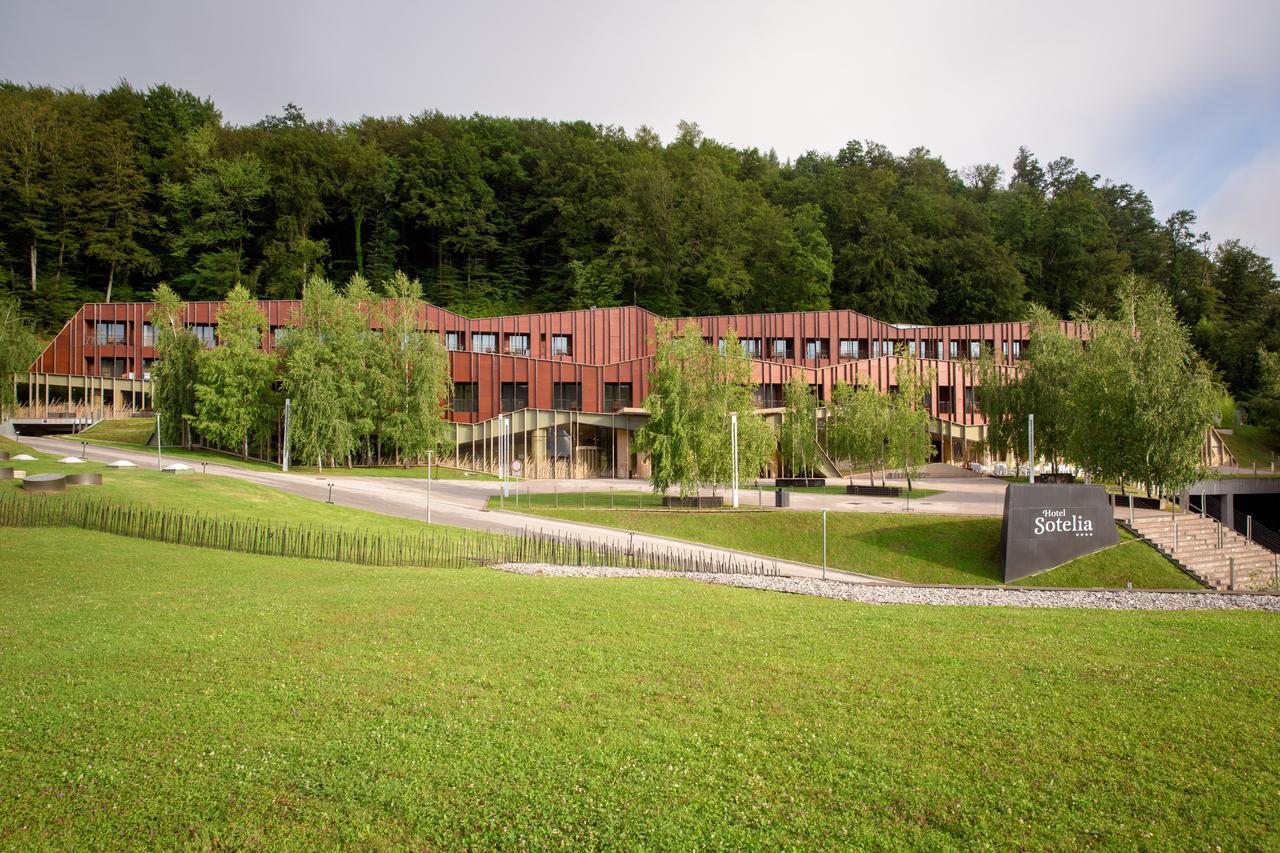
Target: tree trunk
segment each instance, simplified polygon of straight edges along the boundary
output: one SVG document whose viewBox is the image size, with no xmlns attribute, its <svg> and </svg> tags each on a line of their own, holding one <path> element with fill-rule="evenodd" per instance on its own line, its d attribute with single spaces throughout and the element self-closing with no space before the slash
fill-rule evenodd
<svg viewBox="0 0 1280 853">
<path fill-rule="evenodd" d="M 31 291 L 37 292 L 38 254 L 38 248 L 33 240 L 29 250 L 30 281 Z"/>
<path fill-rule="evenodd" d="M 357 270 L 362 276 L 364 273 L 364 250 L 362 238 L 362 230 L 364 215 L 363 210 L 353 210 L 354 238 L 355 244 L 354 246 L 357 266 Z"/>
<path fill-rule="evenodd" d="M 111 303 L 114 275 L 117 261 L 113 260 L 110 267 L 109 276 L 106 291 L 106 303 Z"/>
<path fill-rule="evenodd" d="M 247 462 L 249 454 L 249 443 L 248 434 L 246 433 L 243 439 L 242 452 L 242 458 Z"/>
</svg>

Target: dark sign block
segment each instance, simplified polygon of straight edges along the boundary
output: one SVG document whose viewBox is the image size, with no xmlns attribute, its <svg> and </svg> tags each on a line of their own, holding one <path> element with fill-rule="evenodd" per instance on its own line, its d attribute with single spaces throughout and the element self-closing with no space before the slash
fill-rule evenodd
<svg viewBox="0 0 1280 853">
<path fill-rule="evenodd" d="M 1102 486 L 1076 484 L 1010 484 L 1006 491 L 1002 537 L 1004 579 L 1006 583 L 1038 573 L 1117 543 L 1118 537 L 1112 509 Z"/>
</svg>

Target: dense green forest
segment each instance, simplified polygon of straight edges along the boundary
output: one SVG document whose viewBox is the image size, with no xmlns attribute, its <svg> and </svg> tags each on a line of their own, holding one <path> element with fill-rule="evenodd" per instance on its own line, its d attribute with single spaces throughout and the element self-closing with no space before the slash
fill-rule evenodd
<svg viewBox="0 0 1280 853">
<path fill-rule="evenodd" d="M 249 127 L 229 126 L 211 101 L 164 85 L 141 91 L 124 84 L 97 94 L 4 83 L 0 85 L 0 292 L 13 292 L 41 331 L 55 330 L 83 301 L 146 299 L 162 280 L 187 299 L 220 299 L 238 282 L 261 297 L 296 297 L 313 271 L 341 280 L 358 271 L 377 284 L 399 269 L 421 280 L 428 301 L 473 314 L 636 303 L 666 315 L 847 306 L 890 321 L 950 323 L 1022 317 L 1033 301 L 1065 317 L 1084 305 L 1106 310 L 1129 271 L 1164 286 L 1201 348 L 1240 397 L 1259 385 L 1260 346 L 1280 352 L 1280 292 L 1271 262 L 1235 240 L 1211 241 L 1186 209 L 1161 222 L 1141 189 L 1093 176 L 1065 157 L 1043 164 L 1027 149 L 1018 149 L 1008 169 L 988 163 L 957 171 L 923 148 L 896 155 L 875 142 L 851 142 L 835 155 L 814 152 L 783 163 L 771 152 L 735 149 L 706 138 L 690 123 L 665 145 L 653 131 L 528 119 L 445 116 L 431 111 L 409 118 L 365 118 L 350 124 L 309 120 L 294 105 Z"/>
</svg>

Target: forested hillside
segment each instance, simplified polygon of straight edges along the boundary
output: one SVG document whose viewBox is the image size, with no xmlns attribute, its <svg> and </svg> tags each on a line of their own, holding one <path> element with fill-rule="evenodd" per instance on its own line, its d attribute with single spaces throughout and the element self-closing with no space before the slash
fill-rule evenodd
<svg viewBox="0 0 1280 853">
<path fill-rule="evenodd" d="M 874 143 L 851 142 L 837 154 L 810 153 L 789 163 L 754 149 L 740 150 L 706 139 L 692 123 L 665 144 L 651 131 L 526 119 L 446 116 L 429 112 L 410 118 L 366 118 L 351 124 L 309 120 L 292 106 L 249 127 L 227 126 L 212 102 L 164 85 L 141 92 L 124 84 L 95 95 L 0 83 L 0 292 L 12 291 L 41 330 L 55 330 L 83 301 L 148 298 L 156 283 L 167 280 L 184 298 L 219 299 L 238 281 L 261 297 L 297 297 L 307 275 L 319 271 L 343 280 L 356 271 L 378 283 L 398 269 L 421 279 L 427 300 L 471 314 L 635 303 L 666 315 L 847 306 L 895 322 L 965 322 L 1020 317 L 1031 300 L 1065 316 L 1084 304 L 1107 307 L 1124 274 L 1133 271 L 1165 286 L 1200 345 L 1239 396 L 1247 396 L 1259 382 L 1259 345 L 1280 351 L 1280 295 L 1271 262 L 1228 236 L 1197 233 L 1195 214 L 1183 210 L 1161 223 L 1141 189 L 1088 174 L 1066 157 L 1044 163 L 1011 143 L 1011 165 L 982 164 L 957 171 L 922 148 L 898 155 Z"/>
</svg>

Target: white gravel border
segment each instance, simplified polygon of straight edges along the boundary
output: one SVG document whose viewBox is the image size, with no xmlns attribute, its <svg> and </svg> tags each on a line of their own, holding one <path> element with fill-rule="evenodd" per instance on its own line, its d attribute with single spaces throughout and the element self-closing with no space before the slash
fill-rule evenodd
<svg viewBox="0 0 1280 853">
<path fill-rule="evenodd" d="M 1280 612 L 1280 595 L 1241 595 L 1188 592 L 1155 592 L 1139 590 L 1053 590 L 1029 588 L 957 589 L 849 583 L 806 578 L 663 571 L 628 568 L 566 566 L 547 564 L 499 564 L 493 568 L 521 575 L 581 578 L 677 578 L 737 587 L 816 596 L 872 604 L 927 604 L 931 605 L 1174 611 L 1179 610 L 1242 610 Z"/>
</svg>

